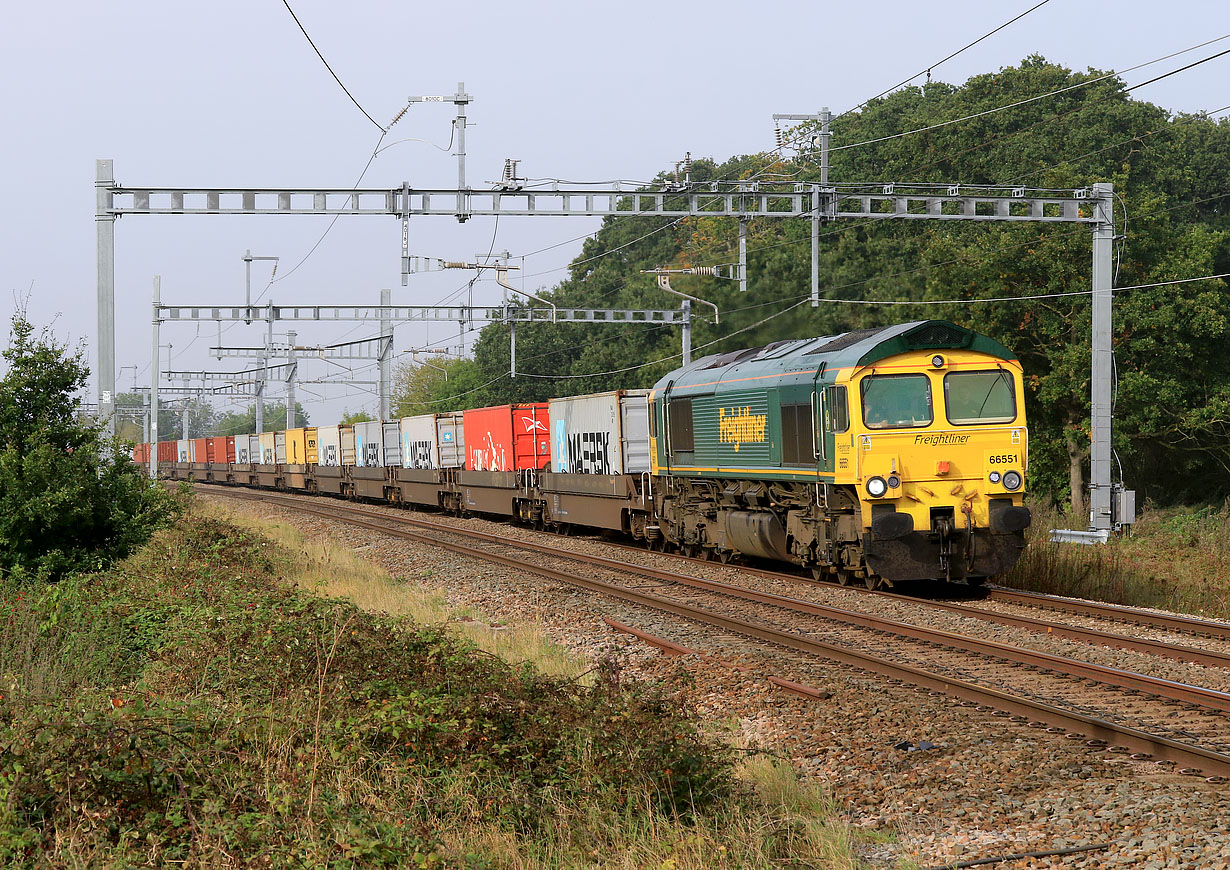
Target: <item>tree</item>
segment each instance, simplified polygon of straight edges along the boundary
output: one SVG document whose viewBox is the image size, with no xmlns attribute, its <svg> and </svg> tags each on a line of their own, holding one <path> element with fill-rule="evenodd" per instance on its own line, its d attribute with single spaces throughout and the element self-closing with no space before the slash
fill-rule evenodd
<svg viewBox="0 0 1230 870">
<path fill-rule="evenodd" d="M 353 425 L 359 422 L 369 422 L 375 419 L 369 412 L 362 410 L 352 412 L 345 408 L 343 414 L 339 422 L 340 425 Z"/>
<path fill-rule="evenodd" d="M 400 363 L 394 373 L 391 400 L 391 411 L 394 418 L 430 413 L 440 413 L 517 400 L 486 389 L 480 364 L 473 360 L 449 358 L 430 364 Z"/>
<path fill-rule="evenodd" d="M 100 425 L 82 422 L 75 413 L 75 396 L 85 387 L 89 374 L 80 348 L 74 351 L 56 341 L 47 329 L 38 334 L 21 309 L 13 317 L 8 347 L 2 354 L 9 368 L 0 382 L 0 574 L 21 579 L 59 577 L 69 572 L 95 570 L 131 552 L 175 512 L 171 496 L 136 467 L 122 441 L 104 438 Z"/>
</svg>

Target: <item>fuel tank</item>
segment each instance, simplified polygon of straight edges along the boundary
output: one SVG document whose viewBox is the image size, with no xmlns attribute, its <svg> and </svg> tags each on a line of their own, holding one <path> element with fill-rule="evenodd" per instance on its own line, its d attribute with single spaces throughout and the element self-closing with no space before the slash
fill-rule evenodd
<svg viewBox="0 0 1230 870">
<path fill-rule="evenodd" d="M 774 560 L 791 561 L 787 546 L 785 529 L 775 514 L 765 511 L 729 511 L 722 514 L 727 542 L 735 549 L 746 554 Z"/>
</svg>

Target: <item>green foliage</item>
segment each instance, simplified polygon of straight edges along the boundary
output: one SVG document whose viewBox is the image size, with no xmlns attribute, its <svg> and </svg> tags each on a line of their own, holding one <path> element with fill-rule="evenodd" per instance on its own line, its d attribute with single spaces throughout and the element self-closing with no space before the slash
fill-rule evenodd
<svg viewBox="0 0 1230 870">
<path fill-rule="evenodd" d="M 401 363 L 395 370 L 391 403 L 393 417 L 411 416 L 429 413 L 439 413 L 490 404 L 507 403 L 510 398 L 500 398 L 501 389 L 494 384 L 484 387 L 485 380 L 480 364 L 473 360 L 449 358 L 426 364 Z"/>
<path fill-rule="evenodd" d="M 339 421 L 340 425 L 353 425 L 359 422 L 367 422 L 375 419 L 369 412 L 361 410 L 352 412 L 346 409 Z"/>
<path fill-rule="evenodd" d="M 794 307 L 810 290 L 810 227 L 807 222 L 775 219 L 749 222 L 747 295 L 730 279 L 679 276 L 675 288 L 712 301 L 721 308 L 721 325 L 696 321 L 692 346 L 701 354 L 930 317 L 946 318 L 989 335 L 1018 353 L 1028 374 L 1027 405 L 1031 430 L 1030 487 L 1059 501 L 1081 501 L 1089 438 L 1090 298 L 1078 296 L 971 305 L 965 299 L 1063 294 L 1089 288 L 1091 254 L 1088 227 L 1072 225 L 846 220 L 822 227 L 819 270 L 822 305 Z M 1224 203 L 1230 184 L 1230 122 L 1171 113 L 1125 94 L 1121 80 L 1113 77 L 1053 97 L 919 134 L 832 152 L 831 180 L 838 182 L 931 182 L 1069 188 L 1110 180 L 1115 184 L 1117 232 L 1127 234 L 1118 255 L 1116 284 L 1122 287 L 1230 271 L 1230 222 Z M 1119 377 L 1114 444 L 1129 481 L 1143 494 L 1168 503 L 1230 490 L 1230 357 L 1223 349 L 1230 334 L 1230 297 L 1222 280 L 1128 291 L 1116 297 L 1114 336 Z M 491 387 L 458 397 L 454 404 L 467 406 L 648 385 L 678 365 L 679 330 L 660 326 L 527 325 L 517 331 L 518 378 L 508 379 L 508 328 L 495 323 L 484 330 L 475 348 L 479 385 L 499 378 Z M 544 293 L 559 306 L 636 308 L 677 307 L 642 270 L 668 265 L 729 265 L 737 262 L 737 220 L 717 217 L 659 218 L 608 219 L 574 262 L 568 279 Z M 1100 71 L 1074 72 L 1036 56 L 957 86 L 936 82 L 899 91 L 833 121 L 833 145 L 852 145 L 953 119 L 1099 78 Z M 755 177 L 761 185 L 789 175 L 788 184 L 820 180 L 814 154 L 793 162 L 769 154 L 693 163 L 695 185 Z M 915 306 L 860 304 L 904 300 L 955 303 Z"/>
<path fill-rule="evenodd" d="M 99 426 L 78 420 L 74 395 L 85 385 L 88 373 L 80 352 L 72 353 L 46 330 L 38 334 L 20 310 L 13 318 L 9 345 L 3 354 L 9 369 L 0 381 L 0 576 L 57 578 L 69 572 L 96 570 L 129 553 L 175 512 L 172 499 L 131 462 L 126 444 L 105 439 Z"/>
<path fill-rule="evenodd" d="M 191 515 L 117 570 L 33 588 L 16 605 L 8 633 L 0 629 L 0 661 L 8 683 L 0 700 L 0 855 L 6 866 L 38 865 L 66 847 L 87 864 L 161 863 L 448 867 L 486 867 L 481 858 L 444 849 L 435 831 L 440 818 L 459 818 L 528 836 L 555 824 L 555 808 L 582 803 L 615 814 L 636 810 L 652 794 L 648 811 L 672 818 L 720 805 L 732 794 L 730 759 L 676 704 L 652 692 L 619 685 L 613 670 L 591 688 L 506 664 L 440 628 L 426 628 L 285 588 L 276 581 L 290 558 L 260 537 L 216 521 Z M 74 656 L 76 668 L 59 667 Z"/>
</svg>

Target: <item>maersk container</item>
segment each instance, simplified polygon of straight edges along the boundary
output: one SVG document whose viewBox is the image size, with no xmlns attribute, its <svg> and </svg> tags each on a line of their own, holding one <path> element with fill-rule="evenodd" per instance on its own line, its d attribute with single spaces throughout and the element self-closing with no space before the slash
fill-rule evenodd
<svg viewBox="0 0 1230 870">
<path fill-rule="evenodd" d="M 465 448 L 464 417 L 463 412 L 450 412 L 436 415 L 436 443 L 438 451 L 439 468 L 465 468 Z"/>
<path fill-rule="evenodd" d="M 264 432 L 259 434 L 259 464 L 268 465 L 272 465 L 276 464 L 276 441 L 274 432 Z"/>
<path fill-rule="evenodd" d="M 340 426 L 341 462 L 343 466 L 352 466 L 356 465 L 357 452 L 356 445 L 357 441 L 355 431 L 353 426 Z"/>
<path fill-rule="evenodd" d="M 383 465 L 383 428 L 380 421 L 367 421 L 354 424 L 356 460 L 354 465 L 365 467 L 378 467 Z"/>
<path fill-rule="evenodd" d="M 180 463 L 189 463 L 193 461 L 193 446 L 191 441 L 186 439 L 181 439 L 176 442 L 176 461 Z"/>
<path fill-rule="evenodd" d="M 341 463 L 341 449 L 340 430 L 339 426 L 317 427 L 317 461 L 320 466 L 338 467 Z"/>
<path fill-rule="evenodd" d="M 401 461 L 403 467 L 421 469 L 460 468 L 465 464 L 463 415 L 460 411 L 402 418 L 399 425 L 401 440 Z"/>
<path fill-rule="evenodd" d="M 550 459 L 548 403 L 535 403 L 468 410 L 464 412 L 464 429 L 466 437 L 466 469 L 474 471 L 511 471 L 545 467 Z"/>
<path fill-rule="evenodd" d="M 620 474 L 639 474 L 650 470 L 647 396 L 648 390 L 610 392 L 554 399 L 549 402 L 551 438 L 550 447 L 550 469 L 562 473 L 615 475 Z"/>
<path fill-rule="evenodd" d="M 402 465 L 400 427 L 398 421 L 385 421 L 382 425 L 383 449 L 383 465 L 391 467 L 398 467 Z"/>
</svg>

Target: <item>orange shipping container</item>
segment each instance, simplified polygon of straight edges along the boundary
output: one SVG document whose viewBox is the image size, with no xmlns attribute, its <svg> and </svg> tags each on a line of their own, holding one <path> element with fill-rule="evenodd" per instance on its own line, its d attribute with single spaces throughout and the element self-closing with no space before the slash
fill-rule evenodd
<svg viewBox="0 0 1230 870">
<path fill-rule="evenodd" d="M 478 471 L 510 471 L 545 467 L 549 462 L 549 446 L 548 403 L 534 403 L 468 410 L 464 412 L 464 425 L 466 452 L 466 469 Z"/>
</svg>

